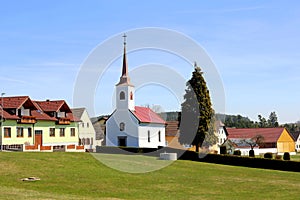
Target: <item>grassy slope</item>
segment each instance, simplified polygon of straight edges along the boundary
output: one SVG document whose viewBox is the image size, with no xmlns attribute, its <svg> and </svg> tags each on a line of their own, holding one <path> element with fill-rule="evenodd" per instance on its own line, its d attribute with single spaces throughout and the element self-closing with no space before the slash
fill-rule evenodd
<svg viewBox="0 0 300 200">
<path fill-rule="evenodd" d="M 176 161 L 171 165 L 160 170 L 148 173 L 138 174 L 125 173 L 111 169 L 101 163 L 88 153 L 16 153 L 0 152 L 0 199 L 243 199 L 297 199 L 300 194 L 300 173 L 286 172 L 219 165 L 186 161 Z M 41 178 L 41 181 L 33 182 L 25 182 L 19 181 L 22 177 L 36 176 Z M 154 158 L 146 158 L 151 159 L 155 162 Z"/>
</svg>

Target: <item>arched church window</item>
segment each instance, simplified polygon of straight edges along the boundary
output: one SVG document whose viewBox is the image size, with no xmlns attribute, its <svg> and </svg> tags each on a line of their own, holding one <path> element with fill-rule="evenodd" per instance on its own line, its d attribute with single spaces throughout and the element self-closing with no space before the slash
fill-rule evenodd
<svg viewBox="0 0 300 200">
<path fill-rule="evenodd" d="M 125 98 L 125 92 L 121 91 L 120 94 L 120 100 L 124 100 Z"/>
<path fill-rule="evenodd" d="M 133 100 L 133 94 L 134 93 L 130 92 L 130 100 Z"/>
<path fill-rule="evenodd" d="M 124 131 L 125 129 L 125 124 L 126 123 L 122 122 L 120 124 L 120 131 Z"/>
</svg>

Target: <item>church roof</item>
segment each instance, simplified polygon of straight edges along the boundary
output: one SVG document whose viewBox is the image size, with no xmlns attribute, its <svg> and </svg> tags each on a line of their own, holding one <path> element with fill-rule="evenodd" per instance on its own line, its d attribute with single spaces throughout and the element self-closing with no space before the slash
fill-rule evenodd
<svg viewBox="0 0 300 200">
<path fill-rule="evenodd" d="M 152 123 L 165 124 L 166 122 L 157 114 L 149 108 L 145 107 L 135 106 L 135 110 L 132 112 L 134 115 L 140 122 L 145 123 Z"/>
</svg>

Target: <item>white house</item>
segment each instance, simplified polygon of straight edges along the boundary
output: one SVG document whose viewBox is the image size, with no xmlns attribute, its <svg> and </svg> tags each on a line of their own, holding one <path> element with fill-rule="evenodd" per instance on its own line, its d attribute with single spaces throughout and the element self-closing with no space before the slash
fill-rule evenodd
<svg viewBox="0 0 300 200">
<path fill-rule="evenodd" d="M 296 152 L 300 152 L 300 132 L 294 132 L 292 133 L 291 133 L 295 142 L 295 150 Z"/>
<path fill-rule="evenodd" d="M 97 144 L 96 139 L 95 141 L 96 135 L 96 133 L 94 128 L 87 111 L 85 108 L 73 108 L 72 111 L 73 115 L 79 119 L 80 119 L 78 130 L 79 132 L 79 141 L 80 145 L 84 145 L 84 149 L 87 151 L 94 151 Z"/>
<path fill-rule="evenodd" d="M 219 147 L 221 145 L 226 141 L 228 134 L 226 130 L 225 126 L 221 121 L 217 121 L 216 124 L 216 126 L 218 134 L 217 137 L 218 135 L 218 139 L 217 143 Z"/>
<path fill-rule="evenodd" d="M 122 74 L 119 81 L 116 86 L 116 109 L 109 118 L 106 123 L 106 146 L 124 146 L 133 147 L 152 148 L 156 148 L 160 146 L 165 146 L 165 121 L 159 116 L 149 108 L 143 107 L 135 106 L 135 88 L 131 83 L 128 74 L 128 70 L 126 54 L 126 43 L 124 40 L 124 50 L 123 59 Z"/>
</svg>

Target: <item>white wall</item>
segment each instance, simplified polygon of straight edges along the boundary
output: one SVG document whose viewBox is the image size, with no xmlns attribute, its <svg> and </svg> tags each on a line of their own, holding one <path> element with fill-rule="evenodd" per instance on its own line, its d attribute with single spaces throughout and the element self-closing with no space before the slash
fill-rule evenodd
<svg viewBox="0 0 300 200">
<path fill-rule="evenodd" d="M 156 148 L 159 146 L 165 146 L 165 126 L 162 124 L 141 124 L 139 127 L 139 147 Z M 150 134 L 150 143 L 148 140 L 148 130 Z M 158 136 L 159 130 L 161 135 L 160 139 L 161 137 L 160 143 L 159 140 L 159 134 Z"/>
<path fill-rule="evenodd" d="M 80 139 L 85 138 L 85 139 L 88 138 L 90 139 L 90 144 L 88 145 L 84 145 L 84 148 L 87 149 L 94 149 L 95 151 L 96 142 L 95 142 L 96 137 L 96 133 L 92 123 L 88 114 L 86 110 L 85 109 L 80 119 L 81 121 L 79 124 L 78 130 L 79 132 L 79 137 Z"/>
<path fill-rule="evenodd" d="M 118 146 L 118 137 L 121 136 L 126 136 L 127 138 L 127 146 L 130 147 L 138 147 L 138 121 L 132 114 L 132 113 L 127 110 L 116 110 L 111 117 L 107 120 L 106 125 L 106 146 Z M 125 128 L 124 131 L 120 131 L 119 125 L 123 122 L 125 124 Z"/>
</svg>

